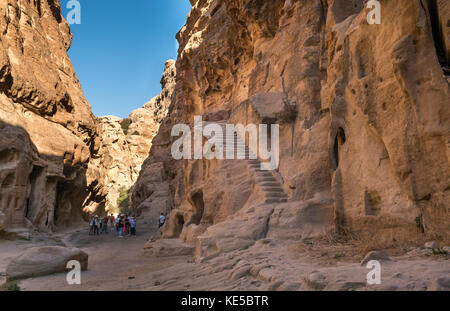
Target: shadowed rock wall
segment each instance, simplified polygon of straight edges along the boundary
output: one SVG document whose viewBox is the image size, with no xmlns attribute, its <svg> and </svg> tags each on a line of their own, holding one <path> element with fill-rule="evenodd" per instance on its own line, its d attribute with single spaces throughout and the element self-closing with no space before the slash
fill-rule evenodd
<svg viewBox="0 0 450 311">
<path fill-rule="evenodd" d="M 96 178 L 89 174 L 88 161 L 98 153 L 100 138 L 98 134 L 96 121 L 86 100 L 67 53 L 71 43 L 72 36 L 69 26 L 62 16 L 60 4 L 58 0 L 38 1 L 28 1 L 6 0 L 0 2 L 0 67 L 0 119 L 1 123 L 0 144 L 0 229 L 38 228 L 44 230 L 54 230 L 58 227 L 63 227 L 82 219 L 83 205 L 87 206 L 93 201 L 101 202 L 102 198 L 98 191 Z"/>
</svg>

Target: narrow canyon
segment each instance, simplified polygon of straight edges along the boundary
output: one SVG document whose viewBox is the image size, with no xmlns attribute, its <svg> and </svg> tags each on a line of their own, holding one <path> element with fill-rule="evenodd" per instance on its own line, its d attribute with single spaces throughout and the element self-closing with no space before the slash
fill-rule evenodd
<svg viewBox="0 0 450 311">
<path fill-rule="evenodd" d="M 185 24 L 175 37 L 179 43 L 178 58 L 165 62 L 160 94 L 124 119 L 113 116 L 94 117 L 68 55 L 72 40 L 71 28 L 62 15 L 60 0 L 1 0 L 0 7 L 0 283 L 9 284 L 9 271 L 20 269 L 13 262 L 31 250 L 50 248 L 77 249 L 90 256 L 82 287 L 76 289 L 67 284 L 64 273 L 21 278 L 21 289 L 76 290 L 450 290 L 450 94 L 450 2 L 446 0 L 380 0 L 381 24 L 367 23 L 371 9 L 366 0 L 190 0 L 192 7 Z M 275 170 L 261 170 L 262 159 L 250 159 L 251 148 L 245 138 L 226 137 L 224 144 L 243 144 L 245 152 L 243 159 L 174 159 L 172 147 L 177 138 L 171 131 L 178 123 L 193 126 L 195 118 L 201 116 L 204 124 L 279 125 L 279 163 Z M 138 237 L 118 241 L 115 234 L 92 237 L 88 235 L 88 221 L 92 215 L 136 214 Z M 383 271 L 383 284 L 367 285 L 367 261 L 380 260 Z M 165 225 L 158 231 L 159 214 L 167 215 Z M 124 248 L 126 256 L 116 251 L 117 244 Z"/>
</svg>

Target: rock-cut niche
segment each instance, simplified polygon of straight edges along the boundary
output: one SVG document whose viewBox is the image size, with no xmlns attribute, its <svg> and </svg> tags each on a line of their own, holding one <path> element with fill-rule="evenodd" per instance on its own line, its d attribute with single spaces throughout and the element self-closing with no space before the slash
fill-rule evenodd
<svg viewBox="0 0 450 311">
<path fill-rule="evenodd" d="M 203 192 L 201 191 L 196 191 L 191 197 L 190 202 L 193 208 L 194 212 L 190 220 L 188 225 L 192 224 L 199 225 L 200 225 L 204 212 L 204 205 Z"/>
<path fill-rule="evenodd" d="M 39 212 L 41 203 L 40 204 L 42 190 L 45 179 L 44 168 L 38 166 L 34 166 L 32 171 L 29 177 L 29 183 L 31 188 L 27 202 L 25 214 L 25 217 L 31 221 L 34 222 Z"/>
<path fill-rule="evenodd" d="M 346 140 L 346 138 L 345 131 L 341 128 L 339 128 L 336 135 L 334 145 L 334 159 L 336 164 L 336 168 L 338 168 L 340 163 L 340 153 L 341 147 L 345 144 Z"/>
</svg>

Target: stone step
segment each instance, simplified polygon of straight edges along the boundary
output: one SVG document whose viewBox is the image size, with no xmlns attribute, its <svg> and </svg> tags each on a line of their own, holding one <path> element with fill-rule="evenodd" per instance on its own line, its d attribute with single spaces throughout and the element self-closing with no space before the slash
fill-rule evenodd
<svg viewBox="0 0 450 311">
<path fill-rule="evenodd" d="M 259 185 L 259 183 L 268 182 L 273 182 L 276 180 L 272 177 L 258 177 L 260 178 L 256 178 L 256 181 Z"/>
<path fill-rule="evenodd" d="M 275 198 L 280 199 L 287 198 L 289 197 L 285 194 L 281 192 L 264 192 L 265 194 L 265 198 L 268 199 Z"/>
<path fill-rule="evenodd" d="M 255 162 L 254 163 L 250 163 L 248 164 L 250 168 L 251 167 L 259 167 L 260 168 L 261 167 L 261 163 Z M 248 162 L 250 159 L 247 159 Z"/>
<path fill-rule="evenodd" d="M 264 182 L 269 182 L 273 183 L 277 182 L 275 178 L 272 176 L 257 176 L 259 177 L 255 180 L 257 180 L 258 184 L 260 184 Z"/>
<path fill-rule="evenodd" d="M 266 199 L 265 202 L 267 204 L 282 203 L 288 202 L 288 200 L 286 199 L 275 199 L 269 198 L 271 199 Z"/>
<path fill-rule="evenodd" d="M 284 193 L 284 191 L 281 187 L 277 186 L 275 187 L 261 186 L 262 190 L 266 192 L 274 193 L 276 192 L 280 193 Z"/>
<path fill-rule="evenodd" d="M 287 198 L 287 195 L 283 192 L 266 192 L 266 198 Z"/>
<path fill-rule="evenodd" d="M 271 177 L 275 179 L 272 174 L 267 171 L 261 170 L 257 170 L 256 172 L 259 176 L 264 177 L 262 176 L 267 177 Z"/>
<path fill-rule="evenodd" d="M 250 168 L 252 171 L 256 172 L 256 181 L 261 187 L 261 188 L 265 193 L 266 198 L 265 202 L 269 204 L 274 203 L 278 203 L 287 202 L 288 197 L 287 197 L 278 181 L 275 179 L 271 173 L 267 171 L 261 170 L 261 162 L 256 157 L 250 150 L 243 140 L 241 140 L 235 133 L 234 137 L 230 137 L 226 136 L 224 142 L 225 146 L 229 145 L 233 145 L 235 149 L 234 155 L 240 158 L 243 158 L 247 160 Z"/>
<path fill-rule="evenodd" d="M 262 187 L 277 187 L 281 189 L 281 187 L 280 183 L 272 181 L 265 181 L 263 182 L 259 182 L 259 185 Z"/>
</svg>

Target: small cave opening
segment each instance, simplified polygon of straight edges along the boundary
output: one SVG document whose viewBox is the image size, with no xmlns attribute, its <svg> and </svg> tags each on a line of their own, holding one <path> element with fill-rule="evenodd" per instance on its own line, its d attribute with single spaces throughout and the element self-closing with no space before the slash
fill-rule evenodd
<svg viewBox="0 0 450 311">
<path fill-rule="evenodd" d="M 346 135 L 344 129 L 340 128 L 339 128 L 336 135 L 334 145 L 334 158 L 336 166 L 336 170 L 339 166 L 340 162 L 340 157 L 339 155 L 341 147 L 345 144 L 346 140 Z"/>
<path fill-rule="evenodd" d="M 44 169 L 38 166 L 34 166 L 31 173 L 29 177 L 29 183 L 31 187 L 29 196 L 26 201 L 27 203 L 25 213 L 25 217 L 31 221 L 33 221 L 37 214 L 40 208 L 40 203 L 42 186 L 42 182 L 44 175 Z"/>
<path fill-rule="evenodd" d="M 0 163 L 6 163 L 12 160 L 14 156 L 14 155 L 13 151 L 7 149 L 5 150 L 1 150 L 0 153 Z"/>
<path fill-rule="evenodd" d="M 174 235 L 175 237 L 179 237 L 181 235 L 185 222 L 184 217 L 182 214 L 178 214 L 175 216 L 174 223 Z"/>
<path fill-rule="evenodd" d="M 381 205 L 381 197 L 377 191 L 370 191 L 366 190 L 364 194 L 364 205 L 365 215 L 368 216 L 375 216 L 377 215 Z"/>
<path fill-rule="evenodd" d="M 54 209 L 53 220 L 54 224 L 57 225 L 60 218 L 60 213 L 61 213 L 60 209 L 64 206 L 64 200 L 68 200 L 66 192 L 66 182 L 64 181 L 55 181 L 56 183 L 56 204 Z"/>
<path fill-rule="evenodd" d="M 191 224 L 200 225 L 204 212 L 204 204 L 203 193 L 202 191 L 198 191 L 191 196 L 191 198 L 190 202 L 194 209 L 194 213 L 189 223 Z"/>
<path fill-rule="evenodd" d="M 432 29 L 432 33 L 436 51 L 440 64 L 446 74 L 446 75 L 450 75 L 449 69 L 450 65 L 450 51 L 447 51 L 445 41 L 445 36 L 443 27 L 448 27 L 449 21 L 440 21 L 438 0 L 428 0 L 428 6 L 431 24 Z"/>
<path fill-rule="evenodd" d="M 58 215 L 59 217 L 58 212 L 58 208 L 55 208 L 53 218 L 53 223 L 56 225 L 58 222 Z"/>
</svg>

